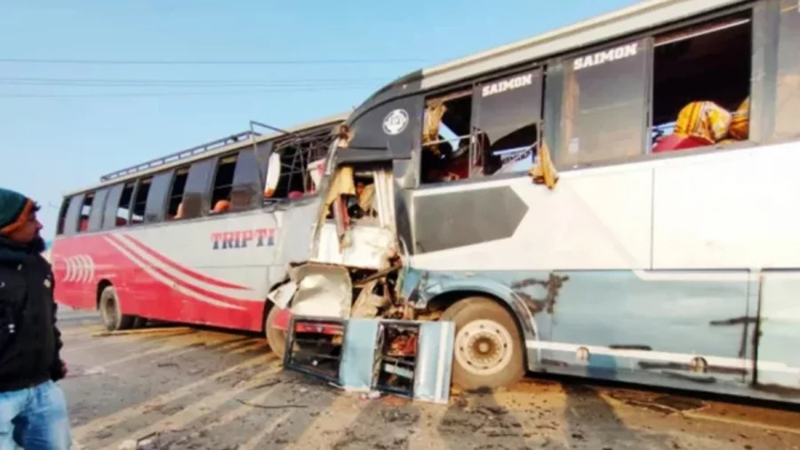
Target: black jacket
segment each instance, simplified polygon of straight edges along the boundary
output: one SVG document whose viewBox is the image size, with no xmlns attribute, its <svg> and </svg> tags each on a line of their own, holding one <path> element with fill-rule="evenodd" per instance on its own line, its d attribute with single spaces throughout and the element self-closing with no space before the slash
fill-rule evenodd
<svg viewBox="0 0 800 450">
<path fill-rule="evenodd" d="M 12 391 L 34 386 L 49 380 L 56 381 L 64 377 L 60 356 L 61 343 L 60 333 L 56 327 L 56 306 L 53 295 L 54 280 L 50 265 L 40 254 L 0 236 L 0 392 Z"/>
</svg>

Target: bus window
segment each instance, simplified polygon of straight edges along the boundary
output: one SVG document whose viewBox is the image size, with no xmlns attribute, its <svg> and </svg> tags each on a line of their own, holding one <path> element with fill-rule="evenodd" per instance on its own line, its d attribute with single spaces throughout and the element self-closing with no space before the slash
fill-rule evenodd
<svg viewBox="0 0 800 450">
<path fill-rule="evenodd" d="M 277 143 L 268 161 L 266 181 L 264 192 L 265 199 L 298 199 L 316 193 L 317 187 L 312 174 L 314 167 L 320 167 L 320 161 L 325 161 L 330 141 L 330 130 L 327 129 Z"/>
<path fill-rule="evenodd" d="M 230 211 L 230 198 L 235 170 L 237 163 L 237 155 L 232 155 L 221 158 L 217 166 L 212 190 L 211 203 L 212 206 L 211 213 L 216 214 L 224 213 Z"/>
<path fill-rule="evenodd" d="M 117 184 L 110 188 L 109 191 L 104 210 L 103 217 L 102 229 L 107 230 L 112 229 L 118 226 L 117 220 L 118 209 L 125 186 L 122 184 Z M 130 201 L 130 194 L 128 197 L 128 204 Z"/>
<path fill-rule="evenodd" d="M 98 190 L 93 201 L 94 206 L 89 214 L 87 231 L 99 231 L 102 227 L 102 221 L 109 192 L 109 188 Z"/>
<path fill-rule="evenodd" d="M 80 194 L 72 197 L 69 201 L 69 208 L 68 206 L 65 219 L 64 232 L 65 235 L 72 235 L 78 232 L 79 220 L 84 202 L 85 194 Z"/>
<path fill-rule="evenodd" d="M 211 158 L 194 163 L 189 170 L 184 191 L 181 207 L 181 218 L 194 218 L 203 216 L 209 210 L 209 184 L 216 167 L 216 158 Z"/>
<path fill-rule="evenodd" d="M 131 224 L 140 224 L 144 222 L 145 211 L 153 178 L 152 176 L 139 180 L 135 193 L 135 197 L 132 211 L 131 212 L 130 220 Z"/>
<path fill-rule="evenodd" d="M 472 89 L 467 89 L 427 100 L 424 119 L 421 162 L 421 183 L 434 183 L 469 178 L 471 171 L 470 161 L 475 159 L 471 152 Z"/>
<path fill-rule="evenodd" d="M 215 174 L 217 159 L 212 158 L 200 161 L 193 164 L 190 168 L 183 196 L 182 211 L 182 218 L 193 218 L 205 215 L 210 206 L 209 193 L 209 185 L 211 181 L 211 177 Z"/>
<path fill-rule="evenodd" d="M 656 37 L 654 52 L 651 149 L 654 153 L 700 147 L 748 139 L 749 130 L 749 100 L 751 75 L 752 37 L 749 12 L 680 30 Z"/>
<path fill-rule="evenodd" d="M 557 165 L 571 167 L 621 159 L 642 154 L 643 150 L 647 113 L 648 61 L 647 40 L 623 43 L 566 60 L 564 71 L 559 148 L 554 150 L 554 159 Z M 549 104 L 546 108 L 557 107 Z"/>
<path fill-rule="evenodd" d="M 475 114 L 474 123 L 476 161 L 475 166 L 482 167 L 484 176 L 497 173 L 526 172 L 532 167 L 539 137 L 542 103 L 542 75 L 541 68 L 503 77 L 482 83 L 474 93 Z"/>
<path fill-rule="evenodd" d="M 797 137 L 800 132 L 800 124 L 798 120 L 800 113 L 800 4 L 795 0 L 783 0 L 781 4 L 778 49 L 778 60 L 777 89 L 775 115 L 775 137 L 782 138 Z"/>
<path fill-rule="evenodd" d="M 189 167 L 183 167 L 176 170 L 169 196 L 166 218 L 170 220 L 178 219 L 182 218 L 183 209 L 182 202 L 189 171 Z"/>
<path fill-rule="evenodd" d="M 156 223 L 161 222 L 165 219 L 166 206 L 174 173 L 173 169 L 155 175 L 152 180 L 146 202 L 144 219 L 145 223 Z"/>
<path fill-rule="evenodd" d="M 94 193 L 86 193 L 81 208 L 78 230 L 80 232 L 84 232 L 88 230 L 89 221 L 89 217 L 94 203 Z"/>
<path fill-rule="evenodd" d="M 64 234 L 65 221 L 67 214 L 70 202 L 70 198 L 64 198 L 60 207 L 58 219 L 56 235 L 60 235 Z"/>
<path fill-rule="evenodd" d="M 131 218 L 131 205 L 133 198 L 135 183 L 127 183 L 123 189 L 115 210 L 114 226 L 117 227 L 126 226 Z"/>
<path fill-rule="evenodd" d="M 238 156 L 238 162 L 235 167 L 230 197 L 232 211 L 241 211 L 251 209 L 260 205 L 261 195 L 261 179 L 260 164 L 254 149 L 248 148 L 241 151 Z"/>
</svg>

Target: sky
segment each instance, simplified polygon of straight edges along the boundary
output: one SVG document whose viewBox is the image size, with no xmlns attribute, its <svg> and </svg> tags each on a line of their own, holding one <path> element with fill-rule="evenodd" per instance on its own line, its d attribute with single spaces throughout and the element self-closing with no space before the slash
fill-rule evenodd
<svg viewBox="0 0 800 450">
<path fill-rule="evenodd" d="M 418 69 L 437 64 L 532 36 L 632 4 L 637 0 L 507 0 L 503 2 L 464 0 L 410 0 L 394 2 L 367 0 L 330 1 L 212 0 L 1 0 L 0 5 L 0 186 L 23 192 L 40 203 L 45 237 L 51 237 L 63 193 L 93 185 L 104 174 L 248 129 L 250 119 L 282 128 L 353 109 L 385 83 Z"/>
</svg>

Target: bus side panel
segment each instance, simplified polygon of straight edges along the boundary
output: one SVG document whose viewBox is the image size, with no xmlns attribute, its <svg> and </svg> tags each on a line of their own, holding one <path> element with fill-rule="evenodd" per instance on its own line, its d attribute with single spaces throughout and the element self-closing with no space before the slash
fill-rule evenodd
<svg viewBox="0 0 800 450">
<path fill-rule="evenodd" d="M 758 340 L 757 365 L 757 380 L 759 388 L 800 400 L 800 270 L 784 271 L 763 272 L 762 279 L 760 314 L 760 336 Z"/>
<path fill-rule="evenodd" d="M 565 172 L 553 191 L 532 183 L 528 177 L 472 183 L 458 183 L 421 189 L 414 192 L 414 221 L 416 252 L 412 258 L 414 268 L 433 270 L 457 270 L 548 271 L 556 269 L 615 270 L 646 269 L 650 267 L 652 210 L 652 168 L 609 167 L 595 170 L 590 173 Z"/>
<path fill-rule="evenodd" d="M 523 311 L 514 304 L 509 304 L 522 325 L 531 316 L 535 333 L 525 332 L 529 370 L 686 389 L 746 394 L 750 363 L 750 346 L 753 329 L 749 321 L 744 320 L 750 306 L 748 301 L 752 283 L 748 271 L 683 272 L 607 271 L 412 271 L 404 283 L 404 295 L 421 300 L 420 308 L 430 299 L 447 292 L 483 292 L 501 298 L 509 297 L 495 292 L 507 292 L 522 302 Z"/>
<path fill-rule="evenodd" d="M 230 214 L 183 222 L 165 223 L 158 226 L 125 231 L 116 235 L 118 250 L 134 262 L 137 268 L 137 275 L 127 295 L 135 299 L 136 313 L 151 318 L 258 331 L 262 328 L 262 315 L 268 287 L 268 268 L 276 259 L 278 245 L 275 214 L 259 210 L 240 214 Z"/>
<path fill-rule="evenodd" d="M 274 257 L 269 260 L 270 267 L 268 279 L 264 279 L 266 290 L 284 280 L 289 271 L 289 264 L 308 261 L 311 257 L 312 237 L 313 227 L 318 217 L 321 201 L 318 197 L 302 204 L 294 204 L 288 208 L 282 208 L 275 212 L 276 226 L 276 252 Z M 264 297 L 269 292 L 265 291 Z"/>
<path fill-rule="evenodd" d="M 565 281 L 552 308 L 552 341 L 535 343 L 550 357 L 542 364 L 548 371 L 573 375 L 644 383 L 678 388 L 711 390 L 723 393 L 739 389 L 745 384 L 747 372 L 748 323 L 742 320 L 748 312 L 749 275 L 747 271 L 661 272 L 627 271 L 570 271 L 554 273 Z"/>
<path fill-rule="evenodd" d="M 654 215 L 653 222 L 653 269 L 708 269 L 795 268 L 800 267 L 800 205 L 798 198 L 800 179 L 796 173 L 800 163 L 800 143 L 785 144 L 678 158 L 662 162 L 655 169 Z"/>
<path fill-rule="evenodd" d="M 78 309 L 96 309 L 97 305 L 98 285 L 102 280 L 107 280 L 116 286 L 118 290 L 124 291 L 128 284 L 133 278 L 135 266 L 121 256 L 109 242 L 104 232 L 82 236 L 58 237 L 53 244 L 52 261 L 53 270 L 56 283 L 55 295 L 57 302 Z"/>
</svg>

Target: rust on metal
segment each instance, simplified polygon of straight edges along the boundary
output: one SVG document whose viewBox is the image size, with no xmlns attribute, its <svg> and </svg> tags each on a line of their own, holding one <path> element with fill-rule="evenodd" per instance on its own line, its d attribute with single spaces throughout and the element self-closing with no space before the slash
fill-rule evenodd
<svg viewBox="0 0 800 450">
<path fill-rule="evenodd" d="M 511 287 L 520 298 L 522 298 L 534 314 L 540 312 L 546 312 L 549 314 L 553 314 L 556 301 L 559 292 L 565 281 L 569 280 L 569 276 L 560 276 L 550 272 L 548 280 L 542 280 L 535 278 L 530 278 L 524 279 L 512 284 Z M 546 295 L 544 299 L 537 299 L 521 290 L 531 286 L 540 286 L 544 287 L 546 291 Z"/>
</svg>

